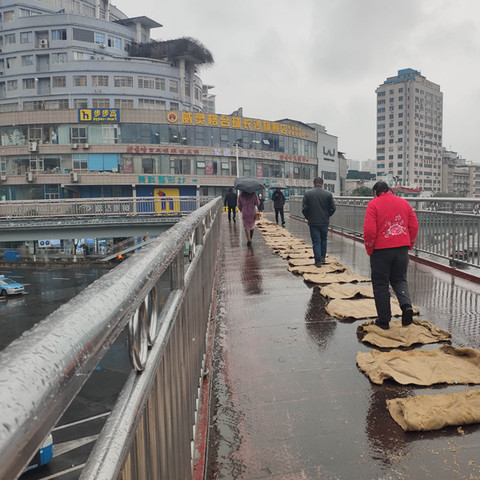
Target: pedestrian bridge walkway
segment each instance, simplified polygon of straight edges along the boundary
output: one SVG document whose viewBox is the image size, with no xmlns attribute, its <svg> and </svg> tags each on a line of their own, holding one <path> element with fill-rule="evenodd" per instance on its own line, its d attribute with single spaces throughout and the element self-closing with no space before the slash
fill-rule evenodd
<svg viewBox="0 0 480 480">
<path fill-rule="evenodd" d="M 220 276 L 211 384 L 212 388 L 210 436 L 204 478 L 267 479 L 352 479 L 361 480 L 384 479 L 480 479 L 478 448 L 480 441 L 480 425 L 446 428 L 433 432 L 404 432 L 391 418 L 386 408 L 386 399 L 424 394 L 448 393 L 466 390 L 472 386 L 455 385 L 426 388 L 399 385 L 391 381 L 377 386 L 358 370 L 355 358 L 357 352 L 371 350 L 357 339 L 356 330 L 362 321 L 338 321 L 325 313 L 326 300 L 317 289 L 287 270 L 287 261 L 274 254 L 256 229 L 251 247 L 247 247 L 241 221 L 229 223 L 224 215 L 221 229 L 222 245 L 222 264 Z M 410 262 L 408 278 L 413 302 L 420 310 L 420 317 L 452 333 L 452 346 L 480 348 L 480 285 L 416 262 Z M 357 274 L 369 277 L 369 262 L 362 243 L 330 232 L 328 253 Z M 310 243 L 308 228 L 304 222 L 287 217 L 286 229 Z M 439 344 L 417 348 L 437 348 Z"/>
</svg>

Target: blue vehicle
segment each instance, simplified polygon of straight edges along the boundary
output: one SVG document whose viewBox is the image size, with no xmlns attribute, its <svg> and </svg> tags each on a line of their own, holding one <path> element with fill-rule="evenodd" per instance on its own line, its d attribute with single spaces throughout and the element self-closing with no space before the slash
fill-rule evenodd
<svg viewBox="0 0 480 480">
<path fill-rule="evenodd" d="M 17 282 L 4 276 L 5 275 L 0 275 L 0 296 L 15 295 L 24 293 L 24 285 Z"/>
<path fill-rule="evenodd" d="M 53 456 L 53 438 L 51 434 L 49 434 L 43 443 L 40 449 L 32 459 L 29 465 L 25 471 L 29 471 L 33 469 L 37 468 L 48 463 L 52 460 Z"/>
</svg>

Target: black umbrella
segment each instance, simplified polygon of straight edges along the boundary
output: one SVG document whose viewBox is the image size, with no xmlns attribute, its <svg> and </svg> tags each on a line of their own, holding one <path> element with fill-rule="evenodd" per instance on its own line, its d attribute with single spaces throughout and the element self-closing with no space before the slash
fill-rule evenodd
<svg viewBox="0 0 480 480">
<path fill-rule="evenodd" d="M 264 183 L 260 179 L 252 177 L 240 177 L 235 179 L 234 184 L 234 189 L 239 190 L 249 193 L 256 192 L 256 191 L 264 189 L 265 187 Z"/>
</svg>

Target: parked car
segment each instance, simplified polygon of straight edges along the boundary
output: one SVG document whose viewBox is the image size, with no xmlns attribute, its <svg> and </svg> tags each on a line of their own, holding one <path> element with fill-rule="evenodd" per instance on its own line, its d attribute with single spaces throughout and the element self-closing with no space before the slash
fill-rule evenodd
<svg viewBox="0 0 480 480">
<path fill-rule="evenodd" d="M 53 456 L 53 438 L 51 434 L 49 434 L 43 443 L 39 450 L 32 459 L 30 463 L 25 471 L 28 471 L 39 467 L 48 463 L 52 460 Z"/>
<path fill-rule="evenodd" d="M 5 275 L 0 275 L 0 296 L 15 295 L 24 293 L 24 285 L 17 282 L 4 276 Z"/>
</svg>

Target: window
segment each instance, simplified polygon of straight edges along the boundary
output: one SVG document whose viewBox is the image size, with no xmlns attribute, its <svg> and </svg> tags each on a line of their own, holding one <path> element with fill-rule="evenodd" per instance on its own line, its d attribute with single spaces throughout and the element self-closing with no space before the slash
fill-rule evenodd
<svg viewBox="0 0 480 480">
<path fill-rule="evenodd" d="M 87 99 L 75 99 L 74 102 L 74 108 L 78 109 L 81 108 L 88 108 L 88 103 Z"/>
<path fill-rule="evenodd" d="M 30 30 L 29 32 L 21 32 L 20 35 L 20 43 L 23 44 L 32 43 L 33 41 L 33 34 Z"/>
<path fill-rule="evenodd" d="M 21 56 L 21 65 L 24 66 L 33 66 L 34 64 L 34 56 L 32 55 Z"/>
<path fill-rule="evenodd" d="M 177 110 L 178 112 L 179 108 L 179 104 L 175 102 L 170 102 L 170 109 L 173 110 Z"/>
<path fill-rule="evenodd" d="M 54 76 L 52 79 L 52 86 L 56 88 L 65 88 L 66 86 L 66 77 L 64 76 Z"/>
<path fill-rule="evenodd" d="M 4 44 L 7 45 L 12 45 L 16 43 L 16 39 L 15 34 L 5 34 L 4 39 Z"/>
<path fill-rule="evenodd" d="M 52 30 L 51 33 L 51 39 L 54 40 L 67 40 L 67 33 L 66 29 L 61 29 L 57 30 Z"/>
<path fill-rule="evenodd" d="M 28 17 L 36 15 L 39 15 L 39 13 L 35 11 L 30 10 L 28 9 L 20 8 L 20 17 Z"/>
<path fill-rule="evenodd" d="M 79 75 L 81 76 L 74 76 L 73 79 L 73 83 L 75 87 L 87 86 L 87 77 L 83 75 Z"/>
<path fill-rule="evenodd" d="M 138 78 L 138 88 L 145 88 L 154 89 L 155 87 L 155 82 L 154 77 L 140 76 Z"/>
<path fill-rule="evenodd" d="M 96 98 L 92 99 L 92 108 L 109 108 L 110 106 L 110 102 L 108 98 Z"/>
<path fill-rule="evenodd" d="M 101 33 L 95 32 L 94 37 L 94 42 L 97 44 L 105 44 L 105 34 Z"/>
<path fill-rule="evenodd" d="M 75 51 L 73 53 L 73 60 L 76 61 L 83 60 L 94 59 L 94 56 L 85 52 L 81 52 Z"/>
<path fill-rule="evenodd" d="M 33 78 L 28 78 L 23 80 L 23 88 L 24 90 L 33 89 L 35 88 L 35 79 Z"/>
<path fill-rule="evenodd" d="M 114 86 L 117 87 L 133 87 L 133 77 L 127 76 L 115 76 L 114 79 Z"/>
<path fill-rule="evenodd" d="M 179 86 L 178 81 L 174 80 L 170 80 L 170 92 L 177 93 L 179 92 Z"/>
<path fill-rule="evenodd" d="M 112 47 L 121 50 L 122 48 L 122 41 L 120 38 L 116 37 L 108 36 L 108 41 L 107 45 L 110 47 Z"/>
<path fill-rule="evenodd" d="M 3 14 L 3 18 L 4 22 L 12 22 L 14 19 L 14 12 L 13 10 L 11 11 L 5 11 Z"/>
<path fill-rule="evenodd" d="M 87 128 L 85 127 L 71 127 L 71 143 L 87 143 Z"/>
<path fill-rule="evenodd" d="M 9 57 L 11 58 L 7 58 L 7 69 L 11 69 L 15 68 L 17 62 L 15 61 L 17 60 L 16 57 Z"/>
<path fill-rule="evenodd" d="M 164 78 L 160 78 L 156 77 L 155 80 L 155 89 L 160 90 L 165 90 L 166 86 L 165 85 L 165 80 Z"/>
<path fill-rule="evenodd" d="M 103 86 L 108 86 L 109 84 L 109 78 L 108 76 L 100 75 L 93 75 L 92 78 L 92 86 L 96 87 Z"/>
<path fill-rule="evenodd" d="M 115 108 L 132 109 L 134 108 L 134 105 L 133 100 L 125 99 L 115 99 L 114 102 L 114 106 Z"/>
<path fill-rule="evenodd" d="M 138 102 L 138 108 L 143 109 L 151 110 L 155 110 L 166 109 L 166 102 L 164 101 L 159 100 L 143 99 L 139 99 Z"/>
<path fill-rule="evenodd" d="M 16 80 L 10 80 L 8 81 L 7 82 L 7 91 L 13 91 L 18 89 L 18 81 Z"/>
<path fill-rule="evenodd" d="M 63 64 L 67 63 L 67 54 L 65 53 L 55 53 L 51 55 L 52 64 Z"/>
<path fill-rule="evenodd" d="M 88 158 L 87 154 L 74 154 L 73 157 L 73 169 L 76 170 L 88 170 Z"/>
</svg>

